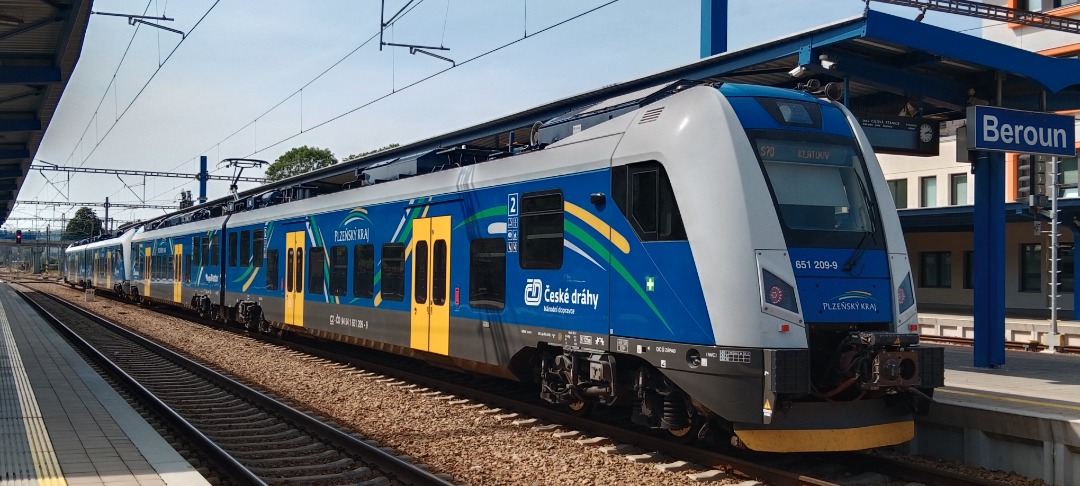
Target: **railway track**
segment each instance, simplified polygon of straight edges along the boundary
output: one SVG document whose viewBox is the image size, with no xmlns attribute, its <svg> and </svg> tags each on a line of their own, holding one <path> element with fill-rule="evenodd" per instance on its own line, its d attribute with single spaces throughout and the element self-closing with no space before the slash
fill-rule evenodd
<svg viewBox="0 0 1080 486">
<path fill-rule="evenodd" d="M 20 291 L 22 297 L 75 345 L 159 416 L 213 463 L 216 473 L 228 483 L 243 484 L 408 485 L 451 485 L 450 479 L 432 473 L 423 466 L 412 463 L 333 425 L 312 417 L 262 393 L 73 305 L 41 292 L 34 299 Z"/>
<path fill-rule="evenodd" d="M 426 365 L 414 360 L 339 344 L 301 339 L 284 340 L 268 336 L 259 336 L 270 342 L 297 352 L 368 371 L 371 378 L 386 384 L 444 396 L 450 404 L 455 398 L 486 404 L 488 412 L 525 424 L 557 424 L 558 429 L 578 432 L 572 437 L 596 444 L 612 444 L 630 453 L 680 459 L 737 478 L 752 478 L 774 486 L 803 485 L 829 486 L 858 474 L 881 478 L 887 485 L 896 480 L 915 481 L 927 485 L 945 484 L 954 485 L 1002 486 L 1006 483 L 953 472 L 893 458 L 887 455 L 859 453 L 770 455 L 734 451 L 717 444 L 709 444 L 710 448 L 673 443 L 667 438 L 628 428 L 612 414 L 601 411 L 587 418 L 552 407 L 536 398 L 535 389 L 517 383 L 465 374 Z M 167 307 L 152 307 L 153 311 L 198 322 L 193 316 Z M 239 329 L 230 329 L 237 334 L 249 334 Z M 220 323 L 202 322 L 219 328 Z"/>
</svg>

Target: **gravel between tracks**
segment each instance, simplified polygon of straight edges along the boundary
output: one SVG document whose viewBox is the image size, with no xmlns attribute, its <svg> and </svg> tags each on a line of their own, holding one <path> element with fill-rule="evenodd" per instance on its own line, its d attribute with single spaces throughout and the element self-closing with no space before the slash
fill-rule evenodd
<svg viewBox="0 0 1080 486">
<path fill-rule="evenodd" d="M 575 441 L 553 438 L 550 432 L 534 431 L 438 400 L 347 374 L 332 366 L 302 359 L 279 348 L 250 339 L 104 299 L 83 303 L 83 292 L 52 284 L 29 284 L 34 288 L 60 296 L 134 330 L 331 419 L 365 436 L 432 466 L 433 471 L 449 473 L 456 481 L 477 485 L 563 484 L 570 485 L 651 484 L 700 484 L 681 473 L 663 472 L 650 465 L 632 463 L 622 456 L 605 454 L 596 447 L 578 445 Z"/>
</svg>

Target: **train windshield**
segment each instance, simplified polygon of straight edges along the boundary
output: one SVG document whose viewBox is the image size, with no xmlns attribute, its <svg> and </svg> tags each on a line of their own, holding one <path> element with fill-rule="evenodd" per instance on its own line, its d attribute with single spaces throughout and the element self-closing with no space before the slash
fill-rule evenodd
<svg viewBox="0 0 1080 486">
<path fill-rule="evenodd" d="M 787 230 L 821 232 L 874 233 L 874 227 L 868 181 L 861 155 L 855 145 L 836 140 L 831 136 L 800 134 L 798 138 L 763 136 L 754 138 L 754 145 L 771 187 L 783 223 Z"/>
</svg>

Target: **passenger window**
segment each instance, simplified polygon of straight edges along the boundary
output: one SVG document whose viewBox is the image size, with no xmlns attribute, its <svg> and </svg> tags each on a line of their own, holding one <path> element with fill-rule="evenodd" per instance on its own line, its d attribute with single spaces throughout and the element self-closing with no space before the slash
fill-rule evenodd
<svg viewBox="0 0 1080 486">
<path fill-rule="evenodd" d="M 353 297 L 368 298 L 373 297 L 374 270 L 374 247 L 370 244 L 362 244 L 353 246 L 354 258 Z"/>
<path fill-rule="evenodd" d="M 330 262 L 331 271 L 330 278 L 330 294 L 336 296 L 342 296 L 346 295 L 347 288 L 348 264 L 348 254 L 347 247 L 343 245 L 339 245 L 331 247 Z"/>
<path fill-rule="evenodd" d="M 228 237 L 228 267 L 237 267 L 237 246 L 238 240 L 236 232 L 229 232 Z"/>
<path fill-rule="evenodd" d="M 309 274 L 308 283 L 308 292 L 311 294 L 324 294 L 324 289 L 325 275 L 324 271 L 325 261 L 325 250 L 321 247 L 313 247 L 310 252 Z"/>
<path fill-rule="evenodd" d="M 479 238 L 471 241 L 470 246 L 470 278 L 469 305 L 473 307 L 500 310 L 504 308 L 505 302 L 506 256 L 506 241 L 502 238 Z"/>
<path fill-rule="evenodd" d="M 534 269 L 561 269 L 563 258 L 563 226 L 564 222 L 563 197 L 560 190 L 554 190 L 523 194 L 521 200 L 520 223 L 520 242 L 519 261 L 521 268 Z"/>
<path fill-rule="evenodd" d="M 382 246 L 382 286 L 381 295 L 384 300 L 389 300 L 400 301 L 404 299 L 404 244 L 400 243 L 389 243 Z"/>
<path fill-rule="evenodd" d="M 239 264 L 244 267 L 251 266 L 251 232 L 248 230 L 241 231 L 239 247 Z"/>
<path fill-rule="evenodd" d="M 279 277 L 278 272 L 278 249 L 271 249 L 267 251 L 266 289 L 271 290 L 277 290 L 278 288 Z"/>
<path fill-rule="evenodd" d="M 253 263 L 254 267 L 263 267 L 264 251 L 264 230 L 260 228 L 255 230 L 254 229 L 253 244 Z"/>
</svg>

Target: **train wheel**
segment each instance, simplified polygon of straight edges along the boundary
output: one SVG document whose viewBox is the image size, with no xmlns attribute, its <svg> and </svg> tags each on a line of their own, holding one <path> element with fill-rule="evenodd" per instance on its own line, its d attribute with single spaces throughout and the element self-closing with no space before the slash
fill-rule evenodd
<svg viewBox="0 0 1080 486">
<path fill-rule="evenodd" d="M 680 444 L 691 444 L 698 440 L 700 436 L 704 435 L 708 432 L 707 422 L 700 414 L 694 413 L 690 420 L 690 422 L 686 427 L 678 429 L 668 429 L 667 431 L 671 440 Z"/>
<path fill-rule="evenodd" d="M 588 402 L 581 400 L 566 405 L 574 416 L 587 417 L 596 409 L 596 402 Z"/>
</svg>

